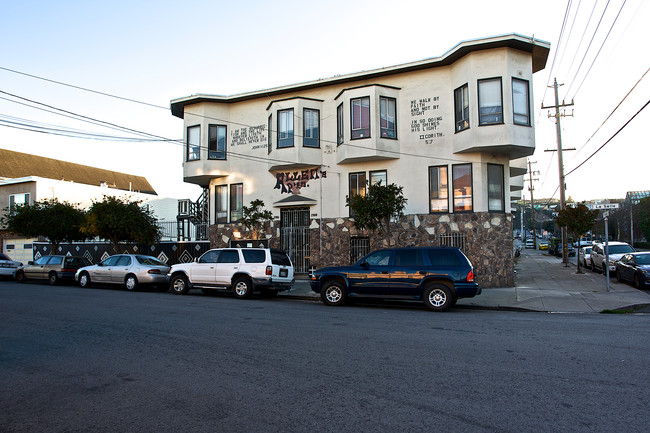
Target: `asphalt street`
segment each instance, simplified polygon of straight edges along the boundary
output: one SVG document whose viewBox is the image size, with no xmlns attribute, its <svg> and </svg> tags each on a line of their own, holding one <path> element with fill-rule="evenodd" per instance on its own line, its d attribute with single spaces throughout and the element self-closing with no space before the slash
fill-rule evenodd
<svg viewBox="0 0 650 433">
<path fill-rule="evenodd" d="M 331 308 L 314 301 L 287 299 L 238 300 L 226 295 L 206 296 L 198 292 L 184 297 L 150 291 L 132 293 L 121 290 L 0 282 L 0 431 L 5 432 L 255 432 L 500 431 L 511 432 L 534 431 L 645 432 L 650 421 L 646 403 L 650 401 L 647 338 L 650 333 L 649 315 L 555 314 L 456 309 L 434 314 L 420 306 L 368 304 Z"/>
</svg>

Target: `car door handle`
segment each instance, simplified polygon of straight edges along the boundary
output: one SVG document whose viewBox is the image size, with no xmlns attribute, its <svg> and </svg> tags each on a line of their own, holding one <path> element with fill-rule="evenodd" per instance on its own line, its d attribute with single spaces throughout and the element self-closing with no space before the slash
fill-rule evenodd
<svg viewBox="0 0 650 433">
<path fill-rule="evenodd" d="M 429 273 L 426 271 L 422 270 L 418 272 L 420 273 L 419 274 L 423 275 L 427 275 Z"/>
<path fill-rule="evenodd" d="M 389 274 L 389 271 L 381 271 L 382 274 Z"/>
</svg>

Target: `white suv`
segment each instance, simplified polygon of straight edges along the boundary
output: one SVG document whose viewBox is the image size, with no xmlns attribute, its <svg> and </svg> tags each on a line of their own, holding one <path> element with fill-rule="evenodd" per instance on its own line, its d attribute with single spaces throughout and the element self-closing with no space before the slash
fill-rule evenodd
<svg viewBox="0 0 650 433">
<path fill-rule="evenodd" d="M 611 274 L 616 271 L 615 262 L 618 260 L 625 254 L 636 251 L 628 244 L 623 242 L 610 241 L 612 242 L 608 242 L 609 257 L 609 269 Z M 590 253 L 591 263 L 591 268 L 593 272 L 599 270 L 605 273 L 605 243 L 595 243 L 592 248 Z"/>
<path fill-rule="evenodd" d="M 169 271 L 170 285 L 171 292 L 175 294 L 185 294 L 192 288 L 200 288 L 206 294 L 212 293 L 216 289 L 231 290 L 237 298 L 249 298 L 255 290 L 266 296 L 275 296 L 280 291 L 290 289 L 294 281 L 294 269 L 290 259 L 284 251 L 265 248 L 222 248 L 209 250 L 194 262 L 190 263 L 173 265 Z"/>
</svg>

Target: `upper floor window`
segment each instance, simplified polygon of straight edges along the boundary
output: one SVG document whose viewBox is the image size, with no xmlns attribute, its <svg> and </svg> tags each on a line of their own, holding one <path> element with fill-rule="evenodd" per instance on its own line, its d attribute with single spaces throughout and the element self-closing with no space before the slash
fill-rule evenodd
<svg viewBox="0 0 650 433">
<path fill-rule="evenodd" d="M 22 193 L 20 194 L 13 194 L 9 195 L 9 207 L 10 213 L 14 213 L 17 206 L 30 205 L 30 193 Z"/>
<path fill-rule="evenodd" d="M 293 109 L 287 109 L 278 111 L 278 119 L 277 146 L 278 148 L 293 147 L 294 145 L 294 113 Z"/>
<path fill-rule="evenodd" d="M 270 154 L 272 150 L 272 115 L 269 115 L 268 120 L 267 142 L 268 150 L 268 154 Z"/>
<path fill-rule="evenodd" d="M 363 97 L 361 98 L 351 99 L 351 139 L 367 138 L 370 137 L 370 97 Z"/>
<path fill-rule="evenodd" d="M 500 76 L 497 78 L 478 80 L 478 93 L 479 115 L 479 125 L 499 124 L 503 123 L 502 85 Z"/>
<path fill-rule="evenodd" d="M 453 192 L 454 212 L 472 211 L 472 204 L 473 200 L 472 191 L 472 165 L 471 164 L 458 164 L 452 166 L 453 188 Z"/>
<path fill-rule="evenodd" d="M 216 185 L 215 188 L 215 223 L 228 223 L 228 189 L 227 185 Z"/>
<path fill-rule="evenodd" d="M 449 208 L 448 193 L 448 166 L 435 166 L 433 167 L 429 167 L 429 210 L 431 213 L 444 212 L 448 212 Z"/>
<path fill-rule="evenodd" d="M 394 98 L 380 97 L 380 134 L 382 138 L 390 138 L 394 139 L 397 138 L 396 127 L 396 101 Z"/>
<path fill-rule="evenodd" d="M 209 125 L 208 159 L 213 159 L 226 160 L 226 147 L 227 127 L 224 125 Z"/>
<path fill-rule="evenodd" d="M 195 125 L 187 128 L 187 142 L 186 157 L 187 161 L 198 160 L 200 159 L 200 125 Z"/>
<path fill-rule="evenodd" d="M 243 214 L 243 184 L 239 183 L 240 184 L 230 184 L 230 222 L 232 223 L 239 222 Z"/>
<path fill-rule="evenodd" d="M 344 139 L 344 134 L 343 113 L 343 103 L 341 103 L 337 108 L 337 145 L 339 145 L 343 143 Z"/>
<path fill-rule="evenodd" d="M 488 211 L 505 212 L 504 203 L 504 169 L 503 165 L 493 164 L 487 164 L 488 184 Z"/>
<path fill-rule="evenodd" d="M 530 113 L 529 86 L 527 81 L 515 78 L 513 78 L 512 81 L 513 115 L 513 123 L 520 125 L 530 126 Z"/>
<path fill-rule="evenodd" d="M 321 145 L 319 144 L 320 136 L 320 111 L 318 110 L 305 108 L 303 111 L 303 122 L 304 128 L 303 145 L 306 147 L 313 147 L 317 148 Z"/>
<path fill-rule="evenodd" d="M 458 132 L 469 128 L 469 98 L 468 85 L 466 84 L 462 86 L 454 91 L 455 111 L 455 131 Z"/>
</svg>

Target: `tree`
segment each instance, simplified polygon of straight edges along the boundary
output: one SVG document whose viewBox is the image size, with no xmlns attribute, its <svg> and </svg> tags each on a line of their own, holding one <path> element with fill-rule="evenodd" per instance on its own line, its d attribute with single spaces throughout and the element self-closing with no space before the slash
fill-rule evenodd
<svg viewBox="0 0 650 433">
<path fill-rule="evenodd" d="M 119 253 L 119 242 L 132 242 L 146 244 L 152 244 L 158 241 L 161 235 L 161 230 L 152 212 L 141 206 L 142 201 L 130 201 L 126 198 L 118 198 L 105 195 L 102 201 L 95 201 L 87 212 L 85 222 L 81 230 L 90 237 L 96 236 L 112 241 L 114 252 Z"/>
<path fill-rule="evenodd" d="M 7 214 L 2 219 L 3 223 L 10 232 L 23 236 L 31 237 L 44 236 L 52 245 L 52 251 L 56 251 L 61 243 L 85 239 L 84 234 L 80 231 L 85 219 L 84 212 L 74 205 L 67 202 L 60 202 L 55 198 L 50 200 L 46 199 L 42 201 L 18 206 L 6 210 Z"/>
<path fill-rule="evenodd" d="M 377 231 L 382 235 L 387 236 L 391 236 L 390 223 L 391 219 L 397 219 L 403 216 L 403 211 L 407 202 L 403 195 L 403 187 L 393 184 L 383 185 L 376 183 L 369 186 L 365 195 L 352 195 L 346 197 L 346 205 L 350 208 L 352 216 L 354 214 L 354 226 L 361 230 L 366 229 L 373 231 Z"/>
<path fill-rule="evenodd" d="M 637 217 L 638 223 L 642 233 L 647 240 L 650 240 L 650 197 L 646 197 L 641 199 L 637 207 L 638 216 Z"/>
<path fill-rule="evenodd" d="M 585 204 L 582 202 L 573 207 L 567 207 L 559 212 L 555 222 L 561 227 L 567 227 L 568 231 L 580 239 L 587 232 L 593 227 L 599 212 L 596 210 L 589 210 Z M 579 250 L 578 248 L 577 259 L 577 273 L 581 273 L 580 266 L 580 257 Z"/>
<path fill-rule="evenodd" d="M 253 239 L 258 239 L 260 234 L 264 229 L 267 223 L 273 219 L 273 215 L 271 211 L 264 209 L 264 201 L 257 199 L 250 202 L 250 206 L 242 206 L 242 214 L 241 221 L 244 227 L 251 231 Z"/>
</svg>

